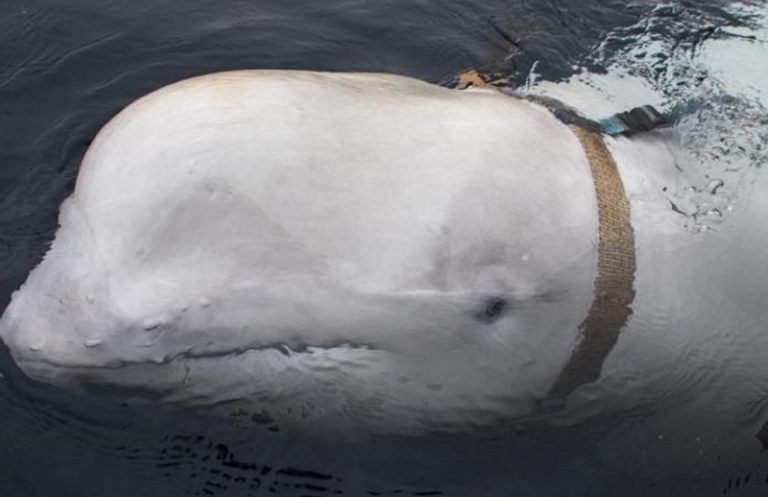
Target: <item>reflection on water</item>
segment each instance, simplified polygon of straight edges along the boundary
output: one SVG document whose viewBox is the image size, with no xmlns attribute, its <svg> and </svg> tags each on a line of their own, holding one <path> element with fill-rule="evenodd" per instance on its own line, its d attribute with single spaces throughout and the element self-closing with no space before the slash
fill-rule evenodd
<svg viewBox="0 0 768 497">
<path fill-rule="evenodd" d="M 761 287 L 731 303 L 732 312 L 680 317 L 674 292 L 701 291 L 701 308 L 715 308 L 730 297 L 727 290 L 765 264 L 763 255 L 747 254 L 739 269 L 721 262 L 729 241 L 755 247 L 755 239 L 736 227 L 760 224 L 752 191 L 767 186 L 758 166 L 766 162 L 765 111 L 758 83 L 734 87 L 733 69 L 718 73 L 707 58 L 730 42 L 754 39 L 744 52 L 766 43 L 765 35 L 751 28 L 763 22 L 765 3 L 669 2 L 577 1 L 445 2 L 301 1 L 192 1 L 76 2 L 8 0 L 0 4 L 0 308 L 42 256 L 54 234 L 58 204 L 71 191 L 81 157 L 98 128 L 122 106 L 153 89 L 188 76 L 232 68 L 291 68 L 393 72 L 445 83 L 465 67 L 483 67 L 509 75 L 514 84 L 552 90 L 546 83 L 565 80 L 595 91 L 603 113 L 649 102 L 665 107 L 694 96 L 703 103 L 675 129 L 641 140 L 673 150 L 676 172 L 659 183 L 671 208 L 680 214 L 679 231 L 695 237 L 671 248 L 681 253 L 701 245 L 726 247 L 682 260 L 670 272 L 689 283 L 657 288 L 652 280 L 639 278 L 636 318 L 606 368 L 618 371 L 634 352 L 649 359 L 616 380 L 585 388 L 577 417 L 522 422 L 496 438 L 375 439 L 361 445 L 348 442 L 330 445 L 274 431 L 250 416 L 221 423 L 205 414 L 152 405 L 126 406 L 115 400 L 80 397 L 25 380 L 3 349 L 0 358 L 0 494 L 5 496 L 266 495 L 763 495 L 768 488 L 768 463 L 755 436 L 768 417 L 768 382 L 755 382 L 764 323 L 759 322 L 765 293 Z M 765 51 L 754 49 L 753 64 L 764 66 Z M 730 213 L 742 205 L 753 206 L 741 219 Z M 723 350 L 744 351 L 741 357 L 722 356 Z M 644 90 L 622 92 L 641 80 Z M 712 368 L 685 368 L 690 364 L 712 364 Z M 686 331 L 701 328 L 696 340 Z M 646 265 L 656 261 L 646 252 Z"/>
</svg>

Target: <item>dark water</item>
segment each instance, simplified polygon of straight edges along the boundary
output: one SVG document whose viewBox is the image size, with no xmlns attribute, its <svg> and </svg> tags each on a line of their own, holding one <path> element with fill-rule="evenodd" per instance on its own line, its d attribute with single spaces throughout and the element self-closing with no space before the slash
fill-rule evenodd
<svg viewBox="0 0 768 497">
<path fill-rule="evenodd" d="M 331 0 L 312 2 L 293 0 L 215 1 L 211 0 L 39 1 L 3 0 L 0 4 L 0 310 L 44 253 L 54 234 L 59 203 L 71 192 L 80 160 L 96 131 L 123 106 L 152 90 L 182 78 L 226 69 L 269 68 L 394 72 L 442 83 L 469 66 L 504 72 L 516 83 L 524 82 L 534 64 L 540 79 L 560 80 L 583 68 L 600 72 L 642 36 L 650 36 L 690 51 L 707 38 L 723 36 L 723 28 L 749 23 L 724 2 L 576 0 L 451 1 Z M 0 357 L 0 496 L 9 497 L 247 495 L 529 495 L 767 495 L 768 475 L 763 457 L 755 453 L 754 470 L 735 469 L 727 460 L 718 461 L 720 470 L 711 474 L 632 478 L 633 468 L 610 474 L 582 448 L 584 439 L 610 435 L 620 420 L 600 420 L 604 425 L 573 429 L 568 435 L 544 430 L 520 433 L 507 440 L 468 440 L 460 444 L 436 438 L 414 441 L 380 440 L 345 451 L 266 430 L 254 431 L 252 420 L 237 420 L 224 426 L 199 413 L 172 411 L 159 406 L 126 407 L 118 400 L 82 398 L 30 382 L 18 371 L 3 348 Z M 657 82 L 665 77 L 665 54 L 646 77 Z M 400 460 L 405 445 L 417 462 Z M 416 464 L 419 470 L 404 472 L 402 466 Z"/>
</svg>

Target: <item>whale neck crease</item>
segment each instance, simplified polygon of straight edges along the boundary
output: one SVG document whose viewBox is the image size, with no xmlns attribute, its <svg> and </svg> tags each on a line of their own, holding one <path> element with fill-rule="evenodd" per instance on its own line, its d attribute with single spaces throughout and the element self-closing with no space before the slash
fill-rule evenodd
<svg viewBox="0 0 768 497">
<path fill-rule="evenodd" d="M 593 299 L 587 315 L 579 327 L 579 341 L 571 356 L 549 391 L 546 402 L 559 403 L 582 385 L 593 382 L 599 378 L 604 361 L 618 340 L 620 332 L 632 313 L 631 305 L 635 296 L 634 281 L 636 267 L 634 231 L 631 224 L 629 203 L 616 165 L 601 133 L 594 132 L 571 124 L 571 129 L 579 140 L 590 165 L 598 206 L 598 248 L 597 275 L 594 282 Z"/>
</svg>

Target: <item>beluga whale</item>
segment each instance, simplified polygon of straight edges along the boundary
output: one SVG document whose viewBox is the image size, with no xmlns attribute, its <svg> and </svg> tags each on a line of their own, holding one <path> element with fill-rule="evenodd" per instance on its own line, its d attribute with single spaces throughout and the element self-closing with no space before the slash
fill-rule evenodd
<svg viewBox="0 0 768 497">
<path fill-rule="evenodd" d="M 768 234 L 757 213 L 768 209 L 768 196 L 760 193 L 737 207 L 722 235 L 705 244 L 682 225 L 666 194 L 679 160 L 664 133 L 609 137 L 587 117 L 592 100 L 566 88 L 550 92 L 564 104 L 513 95 L 482 83 L 461 91 L 391 74 L 245 70 L 194 77 L 155 91 L 125 108 L 98 133 L 82 162 L 73 194 L 60 206 L 60 226 L 48 253 L 13 297 L 0 322 L 0 336 L 21 369 L 33 379 L 86 393 L 108 389 L 129 399 L 250 413 L 288 430 L 403 435 L 503 430 L 529 419 L 564 423 L 657 401 L 672 403 L 688 397 L 693 410 L 715 397 L 739 403 L 753 402 L 758 393 L 748 385 L 732 388 L 707 366 L 725 356 L 731 372 L 768 373 L 742 346 L 768 347 L 759 323 L 768 316 L 764 302 L 768 270 L 758 248 Z M 765 418 L 756 414 L 750 422 L 755 433 Z M 741 330 L 736 336 L 722 330 L 731 324 Z M 726 252 L 734 263 L 716 265 Z M 720 286 L 732 295 L 724 305 Z"/>
</svg>

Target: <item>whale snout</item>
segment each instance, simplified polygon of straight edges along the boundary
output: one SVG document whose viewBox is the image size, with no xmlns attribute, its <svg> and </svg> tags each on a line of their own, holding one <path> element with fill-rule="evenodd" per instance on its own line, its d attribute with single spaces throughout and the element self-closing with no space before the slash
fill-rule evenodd
<svg viewBox="0 0 768 497">
<path fill-rule="evenodd" d="M 115 358 L 107 358 L 104 350 L 99 350 L 105 345 L 104 334 L 83 327 L 84 310 L 78 301 L 86 299 L 75 294 L 65 295 L 56 287 L 35 286 L 34 282 L 15 292 L 10 304 L 0 319 L 0 338 L 7 347 L 18 366 L 30 377 L 37 380 L 64 386 L 73 386 L 73 373 L 83 368 L 114 367 L 120 362 Z M 104 328 L 114 327 L 114 319 L 101 315 L 100 326 Z M 104 314 L 92 311 L 91 314 Z"/>
</svg>

